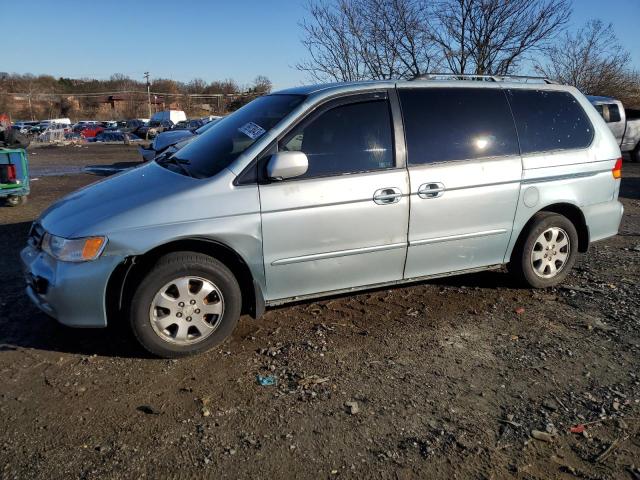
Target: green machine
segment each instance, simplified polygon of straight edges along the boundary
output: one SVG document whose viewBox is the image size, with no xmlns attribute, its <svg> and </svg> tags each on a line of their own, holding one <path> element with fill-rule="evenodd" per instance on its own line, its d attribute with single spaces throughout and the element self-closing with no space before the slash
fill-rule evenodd
<svg viewBox="0 0 640 480">
<path fill-rule="evenodd" d="M 24 204 L 30 191 L 28 162 L 26 150 L 22 149 L 10 149 L 0 148 L 0 199 L 10 206 L 16 206 Z"/>
</svg>

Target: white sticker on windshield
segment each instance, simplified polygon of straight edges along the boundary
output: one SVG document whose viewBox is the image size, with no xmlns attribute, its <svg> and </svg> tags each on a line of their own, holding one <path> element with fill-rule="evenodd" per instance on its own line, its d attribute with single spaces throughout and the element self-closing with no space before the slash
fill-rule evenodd
<svg viewBox="0 0 640 480">
<path fill-rule="evenodd" d="M 249 122 L 244 125 L 238 129 L 242 133 L 243 133 L 249 137 L 253 140 L 257 139 L 267 131 L 253 122 Z"/>
</svg>

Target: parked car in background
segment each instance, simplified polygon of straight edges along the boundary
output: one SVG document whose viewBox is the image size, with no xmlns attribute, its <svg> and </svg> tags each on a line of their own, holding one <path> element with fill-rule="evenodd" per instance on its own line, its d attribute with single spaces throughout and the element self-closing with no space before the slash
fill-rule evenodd
<svg viewBox="0 0 640 480">
<path fill-rule="evenodd" d="M 38 126 L 40 130 L 40 133 L 47 131 L 54 130 L 58 130 L 71 131 L 71 125 L 67 123 L 60 123 L 52 122 L 46 121 L 48 122 L 41 122 Z"/>
<path fill-rule="evenodd" d="M 117 131 L 108 130 L 104 130 L 96 135 L 96 136 L 87 140 L 91 142 L 125 142 L 125 135 L 128 136 L 128 141 L 133 142 L 139 142 L 143 140 L 133 134 Z"/>
<path fill-rule="evenodd" d="M 630 109 L 624 108 L 623 104 L 618 100 L 609 97 L 595 96 L 587 97 L 606 122 L 618 142 L 623 153 L 628 153 L 633 161 L 640 162 L 640 110 Z"/>
<path fill-rule="evenodd" d="M 206 122 L 200 119 L 193 119 L 189 120 L 185 120 L 180 122 L 173 126 L 173 130 L 187 129 L 188 130 L 195 130 L 200 127 L 204 125 Z"/>
<path fill-rule="evenodd" d="M 37 135 L 43 132 L 47 127 L 43 125 L 39 124 L 37 124 L 28 129 L 28 131 L 27 133 L 31 135 Z"/>
<path fill-rule="evenodd" d="M 148 123 L 149 119 L 131 119 L 126 121 L 126 124 L 122 131 L 126 131 L 135 134 L 141 138 L 143 137 L 137 133 L 139 129 L 143 127 Z"/>
<path fill-rule="evenodd" d="M 207 350 L 231 335 L 242 312 L 258 317 L 266 306 L 507 266 L 518 281 L 537 289 L 561 284 L 588 244 L 617 234 L 624 208 L 618 200 L 622 163 L 618 144 L 599 113 L 576 88 L 548 83 L 524 83 L 506 78 L 502 81 L 424 80 L 347 83 L 293 88 L 257 98 L 173 153 L 78 191 L 49 207 L 32 226 L 26 248 L 21 253 L 29 297 L 45 312 L 71 327 L 101 327 L 126 315 L 135 336 L 147 350 L 162 357 L 177 357 Z"/>
<path fill-rule="evenodd" d="M 56 118 L 54 119 L 43 120 L 39 123 L 42 125 L 50 126 L 51 125 L 57 125 L 67 127 L 71 127 L 71 122 L 69 118 Z"/>
<path fill-rule="evenodd" d="M 167 130 L 172 130 L 173 124 L 170 120 L 166 120 L 160 121 L 151 120 L 146 124 L 136 129 L 135 134 L 141 138 L 146 138 L 150 139 L 155 138 L 156 135 Z"/>
<path fill-rule="evenodd" d="M 69 125 L 55 124 L 48 124 L 41 129 L 37 134 L 36 139 L 39 142 L 43 142 L 47 143 L 52 142 L 59 142 L 65 140 L 67 135 L 71 134 L 72 130 Z"/>
<path fill-rule="evenodd" d="M 194 131 L 186 129 L 174 129 L 158 134 L 147 148 L 140 146 L 139 151 L 144 161 L 150 161 L 152 160 L 172 147 L 172 153 L 188 143 L 192 139 L 196 136 L 202 134 L 218 122 L 219 118 L 215 120 L 208 122 Z"/>
<path fill-rule="evenodd" d="M 84 126 L 92 125 L 96 125 L 100 123 L 101 122 L 90 120 L 82 120 L 80 121 L 79 121 L 73 125 L 73 129 L 80 128 Z"/>
<path fill-rule="evenodd" d="M 39 122 L 37 121 L 18 121 L 20 122 L 15 122 L 12 127 L 13 128 L 17 130 L 22 134 L 26 134 L 30 132 L 31 128 L 39 124 Z"/>
<path fill-rule="evenodd" d="M 77 132 L 84 138 L 92 138 L 105 130 L 105 128 L 98 124 L 93 125 L 86 125 L 81 127 Z"/>
<path fill-rule="evenodd" d="M 165 122 L 170 122 L 173 124 L 177 124 L 178 122 L 187 120 L 185 112 L 180 110 L 166 110 L 157 112 L 152 115 L 150 122 L 156 122 L 160 123 Z"/>
</svg>

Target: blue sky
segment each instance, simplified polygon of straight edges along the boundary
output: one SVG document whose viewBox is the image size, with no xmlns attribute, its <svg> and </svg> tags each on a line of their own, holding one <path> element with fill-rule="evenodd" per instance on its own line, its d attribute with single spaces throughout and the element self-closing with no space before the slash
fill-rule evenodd
<svg viewBox="0 0 640 480">
<path fill-rule="evenodd" d="M 242 84 L 250 83 L 258 74 L 267 75 L 278 89 L 303 83 L 307 78 L 293 66 L 307 54 L 300 43 L 302 33 L 297 23 L 306 15 L 305 0 L 260 0 L 212 1 L 176 0 L 89 2 L 62 0 L 0 0 L 0 10 L 4 19 L 2 30 L 5 42 L 0 63 L 0 70 L 19 73 L 50 74 L 55 76 L 107 78 L 116 71 L 139 79 L 147 69 L 153 77 L 161 77 L 184 81 L 197 77 L 207 80 L 233 78 Z M 572 26 L 577 26 L 592 18 L 601 18 L 605 23 L 612 22 L 622 44 L 631 51 L 635 67 L 640 69 L 640 39 L 638 35 L 640 14 L 640 0 L 574 0 Z"/>
</svg>

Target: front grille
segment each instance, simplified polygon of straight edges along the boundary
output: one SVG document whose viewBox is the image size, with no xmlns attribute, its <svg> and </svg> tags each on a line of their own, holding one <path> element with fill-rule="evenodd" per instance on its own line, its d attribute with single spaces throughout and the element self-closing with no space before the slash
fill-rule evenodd
<svg viewBox="0 0 640 480">
<path fill-rule="evenodd" d="M 28 241 L 29 245 L 38 250 L 41 246 L 42 242 L 45 232 L 42 226 L 38 222 L 34 222 L 31 227 L 29 234 Z"/>
</svg>

